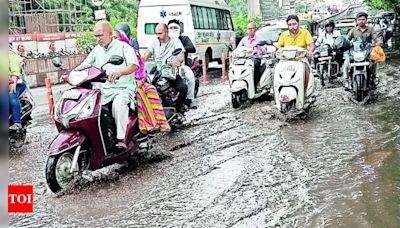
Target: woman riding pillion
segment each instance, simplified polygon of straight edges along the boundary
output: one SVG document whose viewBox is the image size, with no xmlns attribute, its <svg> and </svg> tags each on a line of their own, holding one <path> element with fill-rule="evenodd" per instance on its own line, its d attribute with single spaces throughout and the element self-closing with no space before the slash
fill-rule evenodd
<svg viewBox="0 0 400 228">
<path fill-rule="evenodd" d="M 139 126 L 140 132 L 144 136 L 140 138 L 140 142 L 139 146 L 142 151 L 148 150 L 147 135 L 150 133 L 159 132 L 157 131 L 169 132 L 171 129 L 166 119 L 163 108 L 161 100 L 158 95 L 156 88 L 152 85 L 146 82 L 147 78 L 146 73 L 144 69 L 144 64 L 138 52 L 136 52 L 136 56 L 138 60 L 139 64 L 139 69 L 135 72 L 135 76 L 137 84 L 136 91 L 136 100 L 138 112 Z M 122 30 L 114 30 L 113 33 L 114 38 L 122 41 L 128 43 L 126 44 L 132 45 L 129 39 Z"/>
</svg>

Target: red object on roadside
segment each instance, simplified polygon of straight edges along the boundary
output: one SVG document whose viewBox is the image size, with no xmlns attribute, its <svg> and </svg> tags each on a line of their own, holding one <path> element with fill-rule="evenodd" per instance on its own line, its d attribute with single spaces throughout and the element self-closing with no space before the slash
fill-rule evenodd
<svg viewBox="0 0 400 228">
<path fill-rule="evenodd" d="M 48 98 L 48 102 L 49 106 L 51 121 L 53 123 L 55 123 L 54 114 L 54 100 L 52 92 L 51 84 L 51 80 L 47 78 L 45 81 L 47 94 Z"/>
<path fill-rule="evenodd" d="M 222 81 L 225 81 L 226 79 L 226 61 L 225 52 L 222 52 L 221 58 L 222 64 Z"/>
<path fill-rule="evenodd" d="M 208 84 L 207 71 L 206 61 L 205 56 L 202 56 L 202 60 L 203 74 L 203 84 L 206 85 Z"/>
</svg>

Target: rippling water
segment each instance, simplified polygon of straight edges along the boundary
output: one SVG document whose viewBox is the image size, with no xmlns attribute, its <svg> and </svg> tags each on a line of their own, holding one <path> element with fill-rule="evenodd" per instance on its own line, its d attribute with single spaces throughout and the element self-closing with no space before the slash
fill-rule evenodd
<svg viewBox="0 0 400 228">
<path fill-rule="evenodd" d="M 10 225 L 17 227 L 60 227 L 64 226 L 101 227 L 277 227 L 399 227 L 400 163 L 400 139 L 399 99 L 400 83 L 396 56 L 391 63 L 381 67 L 382 79 L 378 95 L 370 105 L 357 105 L 348 101 L 342 88 L 323 89 L 307 120 L 286 124 L 274 119 L 267 119 L 263 109 L 268 102 L 254 104 L 250 107 L 240 110 L 233 110 L 230 106 L 230 95 L 227 83 L 221 84 L 216 80 L 210 85 L 202 88 L 198 100 L 200 108 L 187 114 L 190 125 L 177 132 L 157 137 L 152 153 L 164 155 L 156 159 L 139 159 L 126 170 L 118 175 L 119 166 L 113 166 L 88 174 L 89 179 L 79 179 L 74 187 L 59 195 L 50 194 L 44 179 L 44 165 L 46 157 L 46 148 L 56 132 L 54 127 L 42 122 L 35 125 L 29 130 L 29 144 L 20 151 L 10 155 L 10 183 L 34 184 L 35 194 L 35 213 L 26 215 L 10 215 Z M 44 113 L 37 113 L 37 119 L 43 120 Z"/>
</svg>

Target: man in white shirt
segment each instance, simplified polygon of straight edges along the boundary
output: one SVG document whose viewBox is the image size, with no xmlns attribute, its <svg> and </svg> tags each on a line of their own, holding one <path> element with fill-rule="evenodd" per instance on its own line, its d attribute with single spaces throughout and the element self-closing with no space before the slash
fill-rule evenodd
<svg viewBox="0 0 400 228">
<path fill-rule="evenodd" d="M 164 23 L 159 23 L 156 27 L 155 31 L 156 33 L 157 39 L 155 39 L 147 50 L 142 59 L 146 62 L 152 55 L 154 58 L 156 63 L 169 64 L 173 67 L 178 67 L 184 64 L 184 55 L 185 49 L 182 43 L 178 38 L 174 38 L 169 36 L 169 31 L 168 26 Z M 183 107 L 187 94 L 187 87 L 185 82 L 179 75 L 175 80 L 171 81 L 171 85 L 179 92 L 178 98 L 176 104 L 176 108 L 179 113 L 184 114 L 184 107 Z M 167 59 L 172 56 L 172 54 L 175 49 L 180 49 L 184 50 L 174 59 L 176 60 L 171 63 L 166 63 Z"/>
<path fill-rule="evenodd" d="M 129 122 L 129 108 L 135 110 L 135 95 L 136 85 L 134 75 L 139 66 L 134 49 L 126 43 L 113 39 L 111 25 L 106 21 L 98 21 L 94 28 L 94 35 L 96 39 L 97 45 L 82 63 L 81 65 L 92 65 L 99 68 L 104 65 L 103 68 L 107 73 L 108 77 L 108 81 L 105 83 L 95 83 L 96 87 L 102 91 L 102 105 L 108 104 L 109 102 L 113 101 L 112 108 L 112 114 L 115 120 L 117 131 L 117 136 L 118 142 L 116 147 L 123 149 L 127 149 L 127 145 L 123 142 L 125 137 L 127 126 Z M 124 62 L 120 65 L 104 64 L 114 55 L 123 56 Z"/>
</svg>

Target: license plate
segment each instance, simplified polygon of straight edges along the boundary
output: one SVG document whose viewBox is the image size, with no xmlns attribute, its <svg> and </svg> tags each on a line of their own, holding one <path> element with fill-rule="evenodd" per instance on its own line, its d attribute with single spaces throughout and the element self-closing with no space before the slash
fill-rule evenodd
<svg viewBox="0 0 400 228">
<path fill-rule="evenodd" d="M 239 60 L 235 60 L 234 63 L 236 65 L 244 65 L 246 60 L 244 59 L 237 59 Z"/>
<path fill-rule="evenodd" d="M 81 94 L 81 92 L 76 90 L 67 90 L 69 91 L 65 91 L 62 96 L 63 100 L 64 99 L 76 100 L 80 98 Z"/>
<path fill-rule="evenodd" d="M 364 66 L 368 66 L 369 64 L 369 62 L 360 62 L 356 63 L 351 63 L 350 65 L 351 67 Z"/>
</svg>

